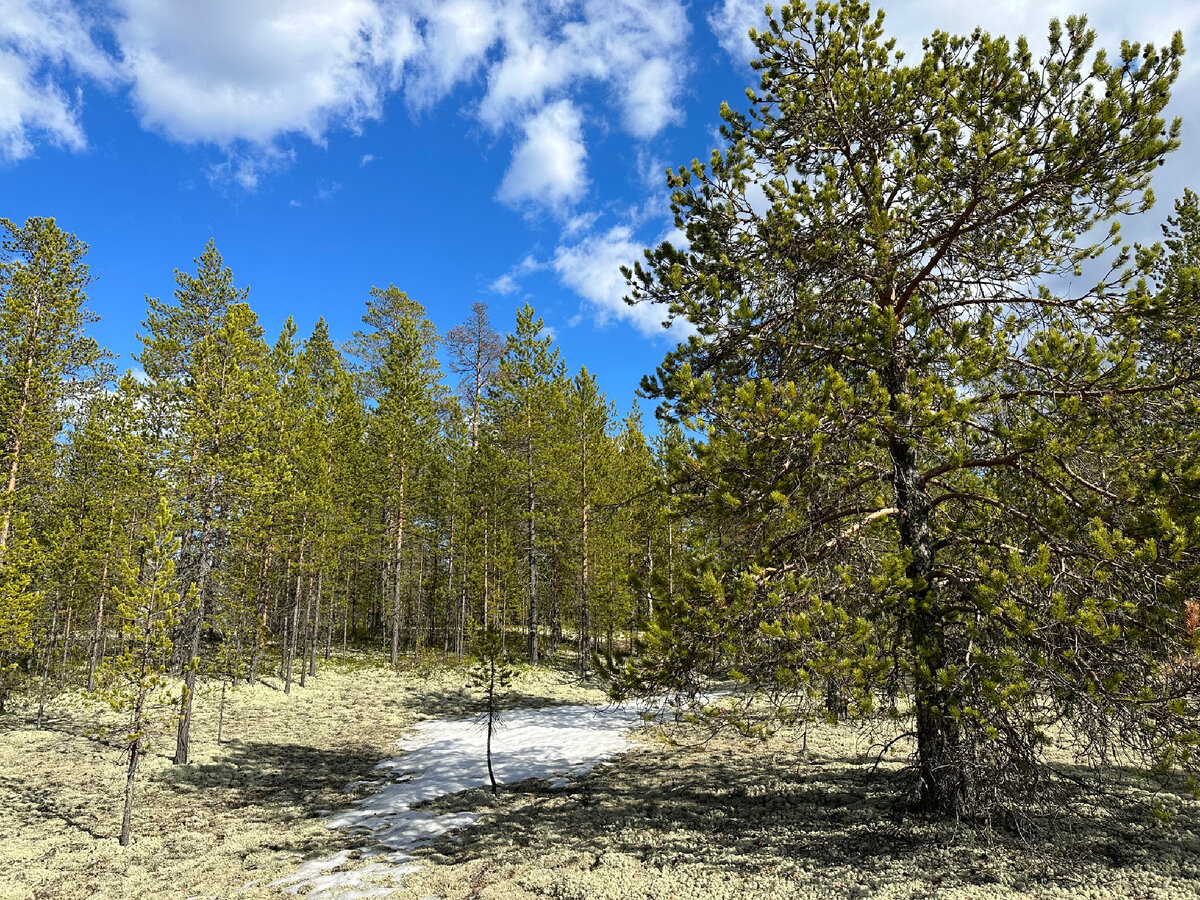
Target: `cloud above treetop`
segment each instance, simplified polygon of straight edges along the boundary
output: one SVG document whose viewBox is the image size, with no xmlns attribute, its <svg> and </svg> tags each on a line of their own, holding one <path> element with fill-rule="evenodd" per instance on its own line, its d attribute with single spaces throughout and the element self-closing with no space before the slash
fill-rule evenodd
<svg viewBox="0 0 1200 900">
<path fill-rule="evenodd" d="M 687 69 L 688 21 L 680 0 L 213 0 L 201 4 L 159 0 L 113 0 L 102 6 L 84 6 L 64 0 L 8 0 L 0 29 L 0 155 L 11 161 L 29 156 L 42 141 L 80 150 L 87 144 L 80 113 L 87 93 L 97 87 L 127 89 L 142 127 L 177 142 L 221 146 L 241 171 L 270 169 L 243 162 L 259 152 L 278 160 L 282 141 L 299 136 L 320 145 L 333 128 L 354 130 L 381 116 L 387 97 L 398 93 L 412 114 L 424 113 L 463 85 L 474 85 L 468 112 L 492 133 L 514 137 L 514 157 L 499 196 L 516 205 L 536 204 L 526 162 L 551 157 L 556 164 L 545 205 L 560 210 L 578 198 L 587 185 L 577 169 L 587 149 L 572 101 L 581 90 L 598 87 L 608 103 L 606 127 L 621 129 L 637 140 L 651 138 L 682 118 L 680 94 Z"/>
</svg>

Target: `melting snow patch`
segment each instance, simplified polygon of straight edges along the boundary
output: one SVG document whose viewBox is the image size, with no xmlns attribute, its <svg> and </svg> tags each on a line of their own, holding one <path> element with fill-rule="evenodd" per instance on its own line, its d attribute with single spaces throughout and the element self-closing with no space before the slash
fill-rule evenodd
<svg viewBox="0 0 1200 900">
<path fill-rule="evenodd" d="M 438 815 L 411 809 L 413 805 L 448 794 L 489 785 L 485 754 L 486 735 L 478 719 L 424 721 L 399 745 L 404 755 L 384 761 L 376 769 L 384 773 L 380 788 L 342 812 L 327 817 L 326 825 L 368 836 L 380 846 L 361 855 L 379 860 L 362 867 L 335 872 L 352 860 L 350 851 L 342 851 L 329 857 L 304 863 L 294 875 L 274 883 L 294 895 L 307 888 L 306 897 L 345 900 L 386 896 L 395 891 L 402 876 L 418 868 L 411 851 L 450 830 L 475 823 L 479 814 L 463 812 Z M 569 706 L 505 712 L 502 727 L 493 735 L 493 766 L 498 782 L 511 783 L 542 777 L 558 788 L 630 746 L 625 732 L 644 723 L 640 708 L 602 708 Z"/>
</svg>

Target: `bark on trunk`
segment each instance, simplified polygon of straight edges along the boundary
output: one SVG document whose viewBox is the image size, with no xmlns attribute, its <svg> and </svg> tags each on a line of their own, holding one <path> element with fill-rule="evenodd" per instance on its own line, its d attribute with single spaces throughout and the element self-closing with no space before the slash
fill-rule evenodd
<svg viewBox="0 0 1200 900">
<path fill-rule="evenodd" d="M 529 439 L 526 444 L 527 480 L 527 504 L 528 524 L 527 528 L 528 550 L 529 604 L 528 629 L 528 654 L 530 664 L 536 666 L 539 661 L 538 630 L 539 626 L 538 615 L 536 549 L 536 527 L 535 518 L 536 500 L 534 486 L 534 469 L 532 427 L 530 422 Z"/>
<path fill-rule="evenodd" d="M 119 839 L 120 847 L 128 846 L 131 840 L 131 821 L 134 798 L 134 789 L 136 773 L 140 754 L 140 741 L 134 741 L 129 751 L 127 766 L 127 774 L 124 792 L 124 801 L 122 821 Z"/>
<path fill-rule="evenodd" d="M 911 418 L 904 400 L 907 390 L 902 350 L 887 373 L 886 386 L 890 393 L 889 408 L 897 425 L 888 440 L 899 521 L 900 545 L 911 557 L 905 573 L 911 584 L 908 629 L 913 660 L 914 709 L 916 722 L 920 807 L 934 814 L 951 815 L 958 811 L 965 789 L 959 752 L 960 736 L 958 726 L 949 712 L 948 693 L 939 683 L 938 673 L 946 667 L 945 613 L 939 598 L 929 582 L 934 563 L 930 502 L 920 471 Z"/>
<path fill-rule="evenodd" d="M 111 546 L 115 522 L 115 493 L 111 499 L 107 529 L 106 550 L 102 568 L 95 623 L 87 679 L 87 690 L 92 691 L 95 687 L 95 673 L 99 663 L 103 641 L 103 628 L 111 553 Z"/>
<path fill-rule="evenodd" d="M 404 525 L 404 506 L 406 473 L 405 468 L 402 464 L 396 512 L 394 569 L 393 582 L 392 626 L 390 660 L 392 667 L 398 664 L 402 598 L 402 560 Z"/>
</svg>

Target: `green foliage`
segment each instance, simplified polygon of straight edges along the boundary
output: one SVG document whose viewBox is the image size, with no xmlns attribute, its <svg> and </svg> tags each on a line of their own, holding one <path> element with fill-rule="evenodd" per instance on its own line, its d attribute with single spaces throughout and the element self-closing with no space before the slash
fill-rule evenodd
<svg viewBox="0 0 1200 900">
<path fill-rule="evenodd" d="M 175 523 L 166 499 L 161 498 L 154 519 L 143 528 L 139 563 L 126 562 L 117 585 L 117 613 L 122 641 L 122 652 L 106 659 L 97 674 L 97 695 L 126 720 L 118 739 L 122 747 L 144 754 L 150 745 L 154 724 L 165 725 L 172 720 L 177 699 L 166 676 L 166 665 L 172 646 L 171 635 L 184 604 L 175 580 L 175 561 L 180 542 L 173 534 Z"/>
<path fill-rule="evenodd" d="M 1185 650 L 1179 611 L 1193 542 L 1162 493 L 1173 408 L 1194 408 L 1197 376 L 1187 249 L 1191 206 L 1185 197 L 1163 248 L 1124 248 L 1113 218 L 1149 207 L 1151 173 L 1178 143 L 1179 125 L 1161 120 L 1183 51 L 1179 36 L 1165 49 L 1126 43 L 1111 63 L 1081 17 L 1051 24 L 1047 56 L 1035 62 L 1024 39 L 933 34 L 915 61 L 903 60 L 867 3 L 784 6 L 756 36 L 761 80 L 747 115 L 722 107 L 724 149 L 671 174 L 672 205 L 688 249 L 662 244 L 628 274 L 633 302 L 657 302 L 698 329 L 643 385 L 666 417 L 700 436 L 666 457 L 681 511 L 705 528 L 680 596 L 665 604 L 623 686 L 629 691 L 703 691 L 709 679 L 730 677 L 785 710 L 869 716 L 881 702 L 906 716 L 916 736 L 918 789 L 923 805 L 940 813 L 987 812 L 1036 792 L 1049 725 L 1098 758 L 1129 751 L 1149 766 L 1198 728 L 1192 673 L 1173 664 Z M 1194 769 L 1198 759 L 1183 751 L 1177 764 Z M 1075 287 L 1102 264 L 1099 281 Z"/>
</svg>

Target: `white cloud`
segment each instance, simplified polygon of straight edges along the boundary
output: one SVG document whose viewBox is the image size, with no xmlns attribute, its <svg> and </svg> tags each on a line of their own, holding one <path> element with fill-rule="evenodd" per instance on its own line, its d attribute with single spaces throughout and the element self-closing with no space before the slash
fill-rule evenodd
<svg viewBox="0 0 1200 900">
<path fill-rule="evenodd" d="M 506 272 L 491 283 L 490 288 L 493 292 L 504 295 L 514 293 L 521 289 L 520 280 L 527 275 L 548 268 L 549 264 L 537 260 L 532 254 L 528 254 Z"/>
<path fill-rule="evenodd" d="M 749 28 L 763 29 L 766 21 L 764 12 L 766 3 L 759 0 L 723 0 L 720 4 L 712 10 L 707 18 L 709 26 L 720 45 L 731 58 L 739 62 L 744 62 L 757 57 L 757 52 L 748 35 Z"/>
<path fill-rule="evenodd" d="M 582 119 L 570 100 L 560 100 L 547 106 L 524 123 L 524 139 L 515 150 L 512 161 L 496 197 L 507 205 L 518 208 L 533 205 L 561 210 L 581 197 L 589 184 L 584 165 L 586 154 L 582 136 Z"/>
<path fill-rule="evenodd" d="M 119 79 L 118 68 L 91 38 L 90 25 L 73 4 L 59 0 L 5 0 L 0 9 L 0 159 L 16 161 L 32 154 L 39 139 L 77 151 L 85 149 L 87 142 L 81 119 L 83 104 L 81 90 L 58 83 L 82 76 L 109 86 Z"/>
<path fill-rule="evenodd" d="M 358 167 L 363 168 L 378 159 L 374 154 L 367 153 L 362 156 Z"/>
<path fill-rule="evenodd" d="M 485 55 L 499 37 L 500 16 L 503 4 L 481 0 L 416 0 L 409 5 L 421 31 L 420 52 L 414 52 L 405 92 L 410 104 L 418 110 L 428 107 L 445 97 L 455 86 L 476 74 L 485 60 Z"/>
<path fill-rule="evenodd" d="M 513 293 L 519 290 L 519 285 L 515 277 L 511 273 L 507 273 L 494 280 L 490 286 L 490 290 L 497 294 L 506 295 Z"/>
<path fill-rule="evenodd" d="M 370 0 L 210 0 L 204 3 L 178 3 L 173 0 L 119 0 L 124 16 L 115 31 L 133 83 L 133 99 L 143 126 L 185 143 L 208 142 L 227 147 L 241 141 L 267 147 L 281 134 L 300 133 L 317 142 L 333 122 L 352 128 L 380 113 L 381 85 L 373 67 L 381 61 L 372 39 L 387 32 L 379 8 Z"/>
<path fill-rule="evenodd" d="M 18 159 L 46 139 L 78 150 L 87 144 L 81 120 L 82 88 L 125 86 L 142 126 L 176 142 L 217 146 L 228 159 L 209 173 L 214 180 L 251 187 L 277 166 L 291 139 L 300 136 L 320 145 L 332 129 L 356 129 L 382 115 L 387 96 L 399 92 L 412 113 L 424 112 L 464 85 L 472 86 L 464 108 L 494 134 L 514 137 L 513 158 L 499 196 L 525 207 L 546 203 L 561 212 L 581 195 L 585 133 L 578 114 L 564 116 L 585 89 L 599 91 L 589 103 L 589 131 L 619 126 L 637 140 L 647 140 L 680 119 L 690 28 L 681 0 L 212 0 L 184 4 L 174 0 L 107 0 L 103 5 L 87 6 L 65 0 L 0 0 L 0 153 Z M 540 184 L 527 166 L 537 158 L 554 164 Z M 85 23 L 81 9 L 103 11 L 104 22 Z"/>
<path fill-rule="evenodd" d="M 665 317 L 663 308 L 646 303 L 631 306 L 623 301 L 629 289 L 620 270 L 621 266 L 631 266 L 642 259 L 645 245 L 635 238 L 632 228 L 619 224 L 604 233 L 591 235 L 574 245 L 558 247 L 551 264 L 561 283 L 583 298 L 596 323 L 603 326 L 615 319 L 627 322 L 645 336 L 670 335 L 680 339 L 689 332 L 689 325 L 684 321 L 675 321 L 667 331 L 661 326 Z"/>
<path fill-rule="evenodd" d="M 256 189 L 263 178 L 287 168 L 295 161 L 295 150 L 283 150 L 273 147 L 264 148 L 252 148 L 246 151 L 230 151 L 223 162 L 210 165 L 206 172 L 209 182 L 216 187 L 226 187 L 234 184 L 246 191 L 252 191 Z"/>
<path fill-rule="evenodd" d="M 963 3 L 959 0 L 893 0 L 886 5 L 885 33 L 897 37 L 898 48 L 911 55 L 920 52 L 922 38 L 937 30 L 968 35 L 977 25 L 994 34 L 1003 34 L 1012 38 L 1025 33 L 1034 48 L 1043 44 L 1050 18 L 1063 19 L 1086 10 L 1090 26 L 1097 30 L 1101 45 L 1116 50 L 1121 38 L 1154 41 L 1160 45 L 1169 41 L 1175 30 L 1183 30 L 1186 43 L 1193 43 L 1200 26 L 1200 5 L 1193 0 L 1157 0 L 1153 3 L 1131 3 L 1126 0 L 1094 0 L 1084 8 L 1075 0 L 999 0 L 986 4 Z M 723 48 L 735 61 L 745 62 L 758 54 L 748 36 L 749 28 L 765 29 L 764 0 L 723 0 L 707 17 L 709 26 Z"/>
<path fill-rule="evenodd" d="M 682 72 L 665 59 L 659 58 L 647 61 L 630 80 L 626 102 L 626 113 L 625 117 L 627 130 L 637 138 L 651 138 L 669 124 L 675 124 L 683 119 L 683 111 L 677 104 Z"/>
</svg>

